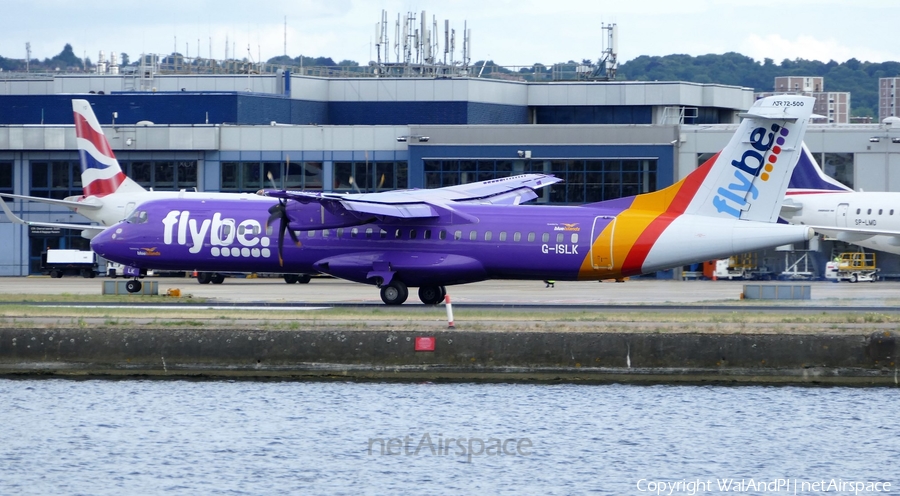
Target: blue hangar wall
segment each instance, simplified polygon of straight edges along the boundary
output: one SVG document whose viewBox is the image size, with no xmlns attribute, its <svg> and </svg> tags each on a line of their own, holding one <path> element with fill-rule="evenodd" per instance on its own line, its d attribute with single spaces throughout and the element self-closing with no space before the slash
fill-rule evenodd
<svg viewBox="0 0 900 496">
<path fill-rule="evenodd" d="M 402 101 L 382 102 L 323 102 L 293 99 L 278 95 L 225 92 L 218 93 L 202 92 L 115 92 L 108 94 L 0 95 L 0 125 L 73 125 L 71 99 L 78 98 L 89 100 L 101 125 L 112 124 L 113 112 L 117 112 L 116 123 L 126 125 L 148 120 L 156 124 L 207 124 L 266 125 L 272 122 L 299 125 L 381 125 L 438 124 L 528 124 L 528 107 L 474 102 L 445 101 L 429 102 Z"/>
</svg>

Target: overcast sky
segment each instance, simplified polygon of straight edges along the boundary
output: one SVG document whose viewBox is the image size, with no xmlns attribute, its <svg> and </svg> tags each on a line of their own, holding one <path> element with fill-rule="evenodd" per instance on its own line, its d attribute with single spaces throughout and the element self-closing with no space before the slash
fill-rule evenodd
<svg viewBox="0 0 900 496">
<path fill-rule="evenodd" d="M 760 61 L 769 57 L 779 63 L 785 59 L 885 61 L 900 61 L 900 0 L 511 0 L 277 0 L 160 0 L 146 1 L 118 0 L 32 0 L 25 2 L 3 1 L 3 26 L 0 30 L 0 57 L 25 59 L 25 44 L 30 41 L 32 58 L 41 60 L 57 55 L 68 42 L 77 56 L 97 61 L 99 51 L 126 53 L 134 60 L 142 53 L 170 54 L 174 49 L 191 57 L 225 58 L 226 43 L 241 59 L 249 54 L 254 61 L 285 54 L 285 39 L 287 56 L 329 56 L 337 62 L 346 58 L 364 64 L 375 58 L 376 24 L 386 9 L 392 45 L 397 16 L 413 12 L 417 19 L 424 9 L 429 26 L 435 17 L 442 35 L 445 18 L 457 32 L 457 60 L 461 55 L 463 23 L 472 31 L 472 61 L 492 60 L 503 67 L 599 58 L 607 42 L 601 23 L 618 25 L 618 57 L 620 64 L 641 55 L 698 54 L 737 52 Z"/>
</svg>

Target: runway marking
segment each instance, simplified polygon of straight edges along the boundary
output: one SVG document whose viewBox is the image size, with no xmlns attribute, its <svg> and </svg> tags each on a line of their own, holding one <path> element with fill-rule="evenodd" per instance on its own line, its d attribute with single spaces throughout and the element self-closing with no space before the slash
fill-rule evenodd
<svg viewBox="0 0 900 496">
<path fill-rule="evenodd" d="M 334 308 L 329 306 L 305 307 L 255 306 L 226 306 L 204 305 L 141 305 L 136 307 L 123 305 L 90 305 L 80 304 L 76 305 L 58 304 L 52 304 L 48 305 L 35 305 L 36 307 L 53 308 L 82 308 L 105 309 L 152 309 L 175 310 L 246 310 L 255 311 L 268 310 L 291 311 L 324 310 Z"/>
</svg>

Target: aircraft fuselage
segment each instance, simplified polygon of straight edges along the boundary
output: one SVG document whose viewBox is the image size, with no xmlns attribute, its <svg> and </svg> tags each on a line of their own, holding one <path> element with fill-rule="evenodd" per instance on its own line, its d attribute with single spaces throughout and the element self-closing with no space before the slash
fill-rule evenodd
<svg viewBox="0 0 900 496">
<path fill-rule="evenodd" d="M 356 282 L 382 285 L 396 279 L 411 287 L 468 283 L 489 279 L 520 279 L 593 280 L 626 277 L 728 255 L 738 251 L 806 240 L 810 234 L 805 227 L 684 215 L 669 217 L 658 212 L 629 209 L 634 197 L 585 206 L 497 205 L 454 204 L 456 223 L 439 218 L 372 222 L 338 228 L 296 231 L 299 247 L 286 235 L 283 247 L 283 266 L 278 262 L 278 220 L 266 227 L 270 207 L 277 202 L 248 202 L 237 210 L 233 201 L 207 200 L 150 201 L 139 207 L 128 222 L 118 224 L 98 235 L 91 244 L 95 252 L 108 259 L 136 267 L 170 270 L 307 273 L 320 272 Z"/>
</svg>

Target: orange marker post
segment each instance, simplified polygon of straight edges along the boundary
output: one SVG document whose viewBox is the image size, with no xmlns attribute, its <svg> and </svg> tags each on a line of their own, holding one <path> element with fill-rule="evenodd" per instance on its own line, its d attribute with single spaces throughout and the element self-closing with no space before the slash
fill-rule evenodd
<svg viewBox="0 0 900 496">
<path fill-rule="evenodd" d="M 445 297 L 445 303 L 446 307 L 448 324 L 448 328 L 454 328 L 454 324 L 451 301 L 448 293 Z"/>
</svg>

